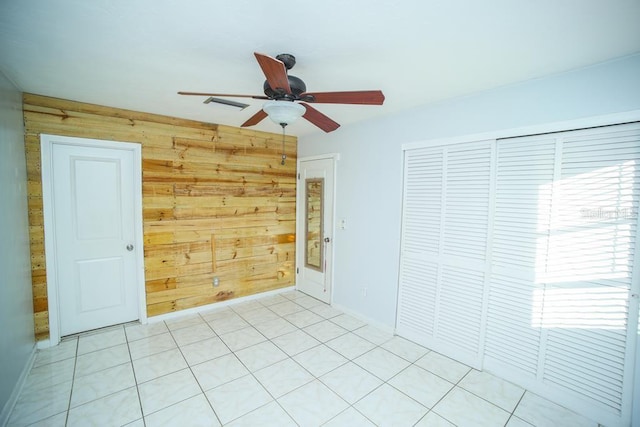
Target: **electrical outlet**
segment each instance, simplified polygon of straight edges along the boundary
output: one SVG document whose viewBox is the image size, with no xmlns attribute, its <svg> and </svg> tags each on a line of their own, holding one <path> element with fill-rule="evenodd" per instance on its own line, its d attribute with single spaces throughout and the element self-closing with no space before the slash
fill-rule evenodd
<svg viewBox="0 0 640 427">
<path fill-rule="evenodd" d="M 213 287 L 218 287 L 219 285 L 219 276 L 218 278 L 217 276 L 213 278 Z"/>
</svg>

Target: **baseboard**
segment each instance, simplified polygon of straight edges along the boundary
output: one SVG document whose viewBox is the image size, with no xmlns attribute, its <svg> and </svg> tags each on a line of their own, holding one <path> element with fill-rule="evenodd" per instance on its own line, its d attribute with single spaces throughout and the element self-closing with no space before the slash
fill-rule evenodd
<svg viewBox="0 0 640 427">
<path fill-rule="evenodd" d="M 44 339 L 46 340 L 37 341 L 36 344 L 38 350 L 49 348 L 53 346 L 51 340 L 49 339 Z"/>
<path fill-rule="evenodd" d="M 287 287 L 246 296 L 229 300 L 196 307 L 151 317 L 147 317 L 147 323 L 154 323 L 162 321 L 169 320 L 185 316 L 191 314 L 196 314 L 218 308 L 230 306 L 257 299 L 263 298 L 269 296 L 291 291 L 295 290 L 294 286 Z"/>
<path fill-rule="evenodd" d="M 0 414 L 0 426 L 5 427 L 9 421 L 9 417 L 25 384 L 27 377 L 34 363 L 38 348 L 36 344 L 34 343 L 31 353 L 17 381 L 9 398 Z"/>
</svg>

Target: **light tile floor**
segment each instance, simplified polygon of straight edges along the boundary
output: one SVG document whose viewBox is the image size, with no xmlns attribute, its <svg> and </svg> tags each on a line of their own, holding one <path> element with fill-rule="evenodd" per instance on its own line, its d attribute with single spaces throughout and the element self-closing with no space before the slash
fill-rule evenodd
<svg viewBox="0 0 640 427">
<path fill-rule="evenodd" d="M 67 338 L 55 348 L 39 351 L 21 394 L 9 419 L 8 426 L 278 426 L 473 426 L 541 427 L 552 426 L 598 426 L 594 422 L 496 377 L 473 369 L 404 339 L 382 331 L 299 292 L 291 291 L 202 313 L 146 325 L 128 324 Z"/>
</svg>

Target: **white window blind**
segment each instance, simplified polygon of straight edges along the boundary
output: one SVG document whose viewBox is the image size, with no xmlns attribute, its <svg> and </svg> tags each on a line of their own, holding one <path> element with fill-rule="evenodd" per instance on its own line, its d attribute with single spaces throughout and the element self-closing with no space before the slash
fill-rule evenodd
<svg viewBox="0 0 640 427">
<path fill-rule="evenodd" d="M 640 196 L 640 123 L 483 142 L 406 150 L 402 245 L 397 320 L 397 333 L 466 363 L 492 371 L 611 427 L 630 423 L 634 354 L 638 303 L 630 295 L 639 292 L 636 245 Z"/>
</svg>

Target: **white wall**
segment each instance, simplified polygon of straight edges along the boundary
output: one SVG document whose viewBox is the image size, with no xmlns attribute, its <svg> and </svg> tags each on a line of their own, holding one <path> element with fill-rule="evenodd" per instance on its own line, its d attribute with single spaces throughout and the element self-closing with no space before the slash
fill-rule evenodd
<svg viewBox="0 0 640 427">
<path fill-rule="evenodd" d="M 21 93 L 0 73 L 0 273 L 0 425 L 2 425 L 15 389 L 21 375 L 28 366 L 29 359 L 35 347 L 28 227 L 26 164 L 25 156 Z"/>
<path fill-rule="evenodd" d="M 403 114 L 344 127 L 330 134 L 317 134 L 299 138 L 298 157 L 336 152 L 342 156 L 337 166 L 336 219 L 347 219 L 347 230 L 336 230 L 334 238 L 335 259 L 334 302 L 381 324 L 393 328 L 395 317 L 401 220 L 402 143 L 474 134 L 640 109 L 640 53 L 615 61 L 484 92 L 411 110 Z M 362 287 L 367 287 L 367 297 L 362 296 Z"/>
</svg>

